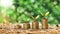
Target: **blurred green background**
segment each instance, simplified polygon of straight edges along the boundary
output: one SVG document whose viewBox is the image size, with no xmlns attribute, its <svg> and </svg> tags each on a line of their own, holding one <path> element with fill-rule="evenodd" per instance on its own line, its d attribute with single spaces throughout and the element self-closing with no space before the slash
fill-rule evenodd
<svg viewBox="0 0 60 34">
<path fill-rule="evenodd" d="M 41 15 L 45 15 L 45 13 L 49 12 L 49 15 L 45 17 L 48 18 L 49 25 L 50 24 L 59 24 L 60 22 L 60 0 L 0 0 L 0 23 L 2 23 L 4 18 L 3 17 L 3 16 L 7 16 L 9 21 L 9 22 L 14 23 L 19 22 L 24 23 L 26 21 L 30 21 L 34 20 L 35 17 L 37 17 L 36 21 L 41 22 L 41 20 L 43 16 Z"/>
</svg>

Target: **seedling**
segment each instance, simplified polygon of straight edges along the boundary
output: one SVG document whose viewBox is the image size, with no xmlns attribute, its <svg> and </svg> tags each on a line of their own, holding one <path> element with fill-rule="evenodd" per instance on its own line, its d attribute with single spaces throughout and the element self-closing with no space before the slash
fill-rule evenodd
<svg viewBox="0 0 60 34">
<path fill-rule="evenodd" d="M 44 13 L 46 14 L 41 13 L 42 17 L 43 15 L 42 22 L 42 29 L 48 29 L 48 19 L 46 17 L 48 16 L 49 12 Z"/>
</svg>

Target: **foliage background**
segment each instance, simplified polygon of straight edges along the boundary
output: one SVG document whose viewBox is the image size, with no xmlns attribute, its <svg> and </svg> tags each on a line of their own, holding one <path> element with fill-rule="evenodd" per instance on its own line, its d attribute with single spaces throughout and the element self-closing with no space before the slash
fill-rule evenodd
<svg viewBox="0 0 60 34">
<path fill-rule="evenodd" d="M 43 18 L 42 13 L 43 15 L 47 12 L 49 12 L 49 15 L 45 18 L 48 18 L 48 22 L 51 24 L 59 24 L 60 22 L 60 0 L 13 0 L 13 5 L 12 5 L 8 7 L 6 7 L 6 8 L 1 5 L 0 6 L 0 23 L 4 22 L 3 21 L 3 16 L 1 15 L 8 16 L 8 18 L 9 22 L 14 23 L 19 22 L 24 23 L 26 21 L 30 21 L 35 20 L 33 18 L 37 16 L 38 16 L 37 21 L 41 22 L 42 16 Z"/>
</svg>

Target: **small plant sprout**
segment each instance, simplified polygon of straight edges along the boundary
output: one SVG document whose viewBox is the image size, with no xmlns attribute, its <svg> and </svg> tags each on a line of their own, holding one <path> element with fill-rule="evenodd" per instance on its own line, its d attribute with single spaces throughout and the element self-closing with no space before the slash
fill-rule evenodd
<svg viewBox="0 0 60 34">
<path fill-rule="evenodd" d="M 48 29 L 48 19 L 46 18 L 49 14 L 49 12 L 44 13 L 46 14 L 41 13 L 42 17 L 43 15 L 42 24 L 42 29 Z"/>
</svg>

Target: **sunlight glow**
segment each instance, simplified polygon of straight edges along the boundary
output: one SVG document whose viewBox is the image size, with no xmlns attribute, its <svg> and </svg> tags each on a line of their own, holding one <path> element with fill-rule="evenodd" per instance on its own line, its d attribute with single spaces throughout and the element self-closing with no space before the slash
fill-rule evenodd
<svg viewBox="0 0 60 34">
<path fill-rule="evenodd" d="M 8 7 L 12 5 L 12 3 L 13 5 L 12 0 L 1 0 L 0 3 L 3 7 Z"/>
</svg>

